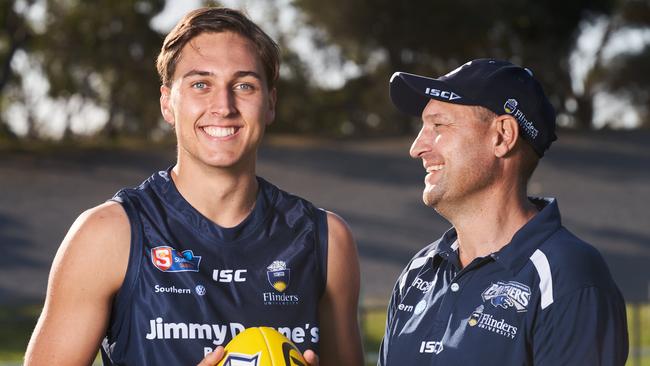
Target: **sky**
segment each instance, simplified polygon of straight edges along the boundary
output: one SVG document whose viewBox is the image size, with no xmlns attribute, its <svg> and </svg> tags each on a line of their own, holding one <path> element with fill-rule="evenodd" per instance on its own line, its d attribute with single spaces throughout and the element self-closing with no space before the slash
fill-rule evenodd
<svg viewBox="0 0 650 366">
<path fill-rule="evenodd" d="M 324 88 L 335 89 L 342 87 L 349 78 L 359 75 L 363 69 L 350 61 L 340 61 L 341 49 L 333 45 L 324 49 L 316 47 L 312 39 L 318 30 L 309 26 L 291 4 L 291 0 L 276 0 L 271 3 L 264 0 L 221 0 L 223 5 L 243 10 L 275 38 L 281 33 L 288 38 L 288 45 L 308 67 L 313 84 Z M 28 109 L 34 112 L 40 130 L 46 135 L 56 139 L 62 135 L 66 119 L 70 118 L 72 130 L 76 133 L 91 134 L 99 130 L 108 118 L 106 111 L 93 104 L 74 98 L 67 100 L 55 100 L 47 96 L 48 83 L 38 65 L 25 52 L 18 52 L 12 62 L 12 68 L 23 76 L 23 88 L 27 97 L 27 105 L 12 104 L 4 113 L 12 128 L 20 136 L 27 132 Z M 581 93 L 585 76 L 594 63 L 594 57 L 601 42 L 607 23 L 607 18 L 600 18 L 590 22 L 583 22 L 576 49 L 570 59 L 573 76 L 573 89 Z M 630 107 L 629 102 L 604 92 L 599 92 L 595 98 L 595 116 L 594 125 L 598 128 L 614 120 L 618 128 L 631 128 L 639 124 L 639 116 L 636 110 Z M 621 52 L 639 52 L 645 45 L 650 43 L 650 31 L 626 30 L 615 34 L 601 53 L 605 62 Z M 173 1 L 168 1 L 163 11 L 152 20 L 152 27 L 163 33 L 168 32 L 184 14 L 201 5 L 200 0 Z M 41 0 L 26 13 L 35 25 L 42 23 L 46 11 Z M 277 23 L 270 24 L 271 20 L 266 17 L 268 6 L 275 6 L 279 11 Z M 571 123 L 568 119 L 558 118 L 559 125 Z M 25 2 L 18 1 L 17 8 L 25 8 Z"/>
</svg>

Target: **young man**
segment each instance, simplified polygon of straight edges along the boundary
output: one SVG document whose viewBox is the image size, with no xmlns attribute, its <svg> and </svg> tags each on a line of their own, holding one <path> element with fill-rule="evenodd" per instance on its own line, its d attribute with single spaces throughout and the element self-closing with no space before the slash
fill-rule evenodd
<svg viewBox="0 0 650 366">
<path fill-rule="evenodd" d="M 256 176 L 256 153 L 266 127 L 274 120 L 279 61 L 277 45 L 261 29 L 238 11 L 222 8 L 203 8 L 187 14 L 165 39 L 157 64 L 162 81 L 160 103 L 163 117 L 176 130 L 178 154 L 175 166 L 154 174 L 137 188 L 120 190 L 113 199 L 82 214 L 66 236 L 53 262 L 45 306 L 26 352 L 26 365 L 89 365 L 101 344 L 102 359 L 106 365 L 193 365 L 217 347 L 219 351 L 208 357 L 215 362 L 223 353 L 221 347 L 245 327 L 266 325 L 277 328 L 307 353 L 308 361 L 315 362 L 313 351 L 319 353 L 321 365 L 361 365 L 362 353 L 356 315 L 359 287 L 359 269 L 355 245 L 344 220 L 278 188 Z"/>
<path fill-rule="evenodd" d="M 624 301 L 601 256 L 595 248 L 577 238 L 562 226 L 557 201 L 552 198 L 527 198 L 527 184 L 539 160 L 555 139 L 555 113 L 531 71 L 504 61 L 479 59 L 467 63 L 446 75 L 436 79 L 398 72 L 390 80 L 390 97 L 400 111 L 422 118 L 422 127 L 410 150 L 411 156 L 422 160 L 425 171 L 423 201 L 454 225 L 441 238 L 418 252 L 402 273 L 394 288 L 388 310 L 387 329 L 381 346 L 379 365 L 624 365 L 628 349 Z"/>
</svg>

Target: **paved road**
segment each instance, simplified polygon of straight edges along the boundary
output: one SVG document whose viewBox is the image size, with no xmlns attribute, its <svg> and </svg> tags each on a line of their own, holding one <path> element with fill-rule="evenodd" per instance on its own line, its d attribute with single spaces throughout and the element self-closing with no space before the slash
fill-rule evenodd
<svg viewBox="0 0 650 366">
<path fill-rule="evenodd" d="M 272 137 L 260 152 L 259 173 L 287 190 L 310 199 L 318 205 L 337 212 L 348 221 L 357 240 L 361 259 L 363 289 L 362 295 L 366 303 L 385 304 L 396 277 L 414 252 L 440 235 L 449 225 L 420 202 L 423 174 L 420 163 L 407 157 L 410 139 L 352 142 L 330 142 Z M 85 209 L 102 202 L 123 186 L 137 185 L 155 169 L 163 169 L 172 164 L 175 152 L 169 150 L 56 152 L 48 155 L 0 151 L 0 303 L 41 303 L 45 291 L 48 270 L 57 247 L 74 218 Z M 650 131 L 640 132 L 578 134 L 565 131 L 542 162 L 531 182 L 531 194 L 558 197 L 565 226 L 598 248 L 604 255 L 618 283 L 628 300 L 649 300 L 650 266 Z"/>
</svg>

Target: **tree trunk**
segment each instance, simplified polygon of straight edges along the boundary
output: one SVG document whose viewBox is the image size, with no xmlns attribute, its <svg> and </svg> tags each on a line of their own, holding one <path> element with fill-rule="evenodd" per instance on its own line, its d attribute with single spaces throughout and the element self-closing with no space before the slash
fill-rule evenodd
<svg viewBox="0 0 650 366">
<path fill-rule="evenodd" d="M 593 94 L 585 92 L 581 95 L 575 97 L 577 104 L 577 109 L 575 113 L 576 121 L 576 127 L 580 129 L 589 129 L 593 127 L 594 108 L 593 107 Z"/>
<path fill-rule="evenodd" d="M 411 117 L 407 116 L 402 113 L 397 113 L 397 112 L 392 115 L 387 117 L 396 120 L 399 125 L 398 132 L 401 136 L 408 136 L 412 134 Z M 404 64 L 401 55 L 402 49 L 387 48 L 389 58 L 388 62 L 392 72 L 403 71 L 409 71 L 404 69 Z"/>
</svg>

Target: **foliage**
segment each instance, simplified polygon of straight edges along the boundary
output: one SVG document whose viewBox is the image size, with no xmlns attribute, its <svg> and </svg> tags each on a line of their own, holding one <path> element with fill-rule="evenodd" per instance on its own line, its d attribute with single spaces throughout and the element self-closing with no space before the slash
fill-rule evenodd
<svg viewBox="0 0 650 366">
<path fill-rule="evenodd" d="M 107 136 L 114 139 L 119 132 L 144 136 L 157 128 L 160 118 L 159 106 L 157 102 L 159 83 L 154 64 L 162 42 L 162 36 L 150 28 L 150 19 L 160 12 L 164 5 L 164 0 L 128 0 L 122 1 L 100 0 L 91 2 L 80 0 L 47 0 L 48 13 L 46 27 L 48 31 L 38 37 L 39 46 L 35 53 L 42 58 L 45 72 L 50 83 L 50 94 L 55 97 L 69 97 L 76 94 L 94 102 L 108 111 L 108 121 L 102 132 Z"/>
<path fill-rule="evenodd" d="M 578 26 L 581 20 L 598 13 L 610 13 L 614 6 L 614 0 L 574 0 L 559 2 L 535 2 L 523 0 L 496 0 L 488 3 L 478 0 L 441 1 L 419 0 L 404 2 L 396 2 L 388 0 L 334 0 L 326 2 L 314 0 L 295 0 L 296 4 L 307 14 L 312 25 L 326 29 L 330 41 L 341 46 L 347 56 L 360 63 L 367 64 L 379 53 L 385 56 L 385 68 L 376 70 L 372 76 L 379 87 L 384 89 L 391 71 L 406 71 L 431 75 L 441 75 L 470 59 L 485 57 L 506 58 L 525 65 L 535 71 L 559 111 L 563 111 L 564 102 L 571 92 L 568 59 L 578 33 Z M 360 110 L 373 110 L 373 105 L 358 105 Z"/>
<path fill-rule="evenodd" d="M 481 57 L 506 58 L 531 68 L 542 82 L 558 112 L 574 114 L 579 126 L 590 127 L 593 118 L 595 94 L 604 90 L 624 96 L 648 114 L 650 102 L 648 70 L 650 51 L 620 54 L 613 59 L 604 59 L 602 51 L 616 32 L 626 29 L 648 29 L 650 25 L 650 4 L 645 0 L 568 0 L 561 2 L 544 2 L 525 0 L 496 0 L 489 2 L 474 0 L 445 1 L 417 0 L 398 2 L 386 0 L 292 0 L 293 4 L 316 30 L 316 43 L 324 47 L 339 46 L 344 57 L 357 63 L 363 71 L 338 90 L 323 89 L 311 82 L 309 68 L 287 45 L 290 36 L 272 28 L 280 20 L 281 5 L 260 1 L 270 22 L 263 25 L 283 47 L 283 74 L 278 86 L 279 98 L 276 122 L 270 131 L 325 135 L 334 137 L 409 134 L 415 121 L 398 113 L 388 100 L 387 86 L 391 73 L 400 70 L 429 75 L 440 75 L 470 59 Z M 154 64 L 164 36 L 151 28 L 151 19 L 163 10 L 166 0 L 85 1 L 81 0 L 0 0 L 0 112 L 10 104 L 27 100 L 31 91 L 21 89 L 21 77 L 11 67 L 13 57 L 21 50 L 27 52 L 32 63 L 42 69 L 49 84 L 48 95 L 63 101 L 73 98 L 94 104 L 108 112 L 108 122 L 100 134 L 114 140 L 121 136 L 146 138 L 162 130 L 158 103 L 159 83 Z M 598 17 L 607 17 L 608 25 L 593 66 L 585 79 L 583 92 L 573 91 L 569 63 L 581 26 Z M 45 22 L 36 27 L 20 9 L 41 3 L 45 5 Z M 0 140 L 15 137 L 0 114 Z M 39 137 L 37 124 L 28 116 L 28 138 Z M 568 101 L 574 101 L 578 108 L 567 110 Z M 73 135 L 69 123 L 65 136 Z"/>
<path fill-rule="evenodd" d="M 13 58 L 18 51 L 28 48 L 33 37 L 33 31 L 27 22 L 23 14 L 17 13 L 15 9 L 15 0 L 0 1 L 0 111 L 5 109 L 10 100 L 5 97 L 7 89 L 15 86 L 20 79 L 13 72 L 11 65 Z M 2 115 L 0 115 L 0 139 L 11 138 L 15 138 L 15 136 L 10 130 L 7 125 L 2 119 Z M 24 2 L 27 4 L 32 4 L 33 0 Z"/>
</svg>

